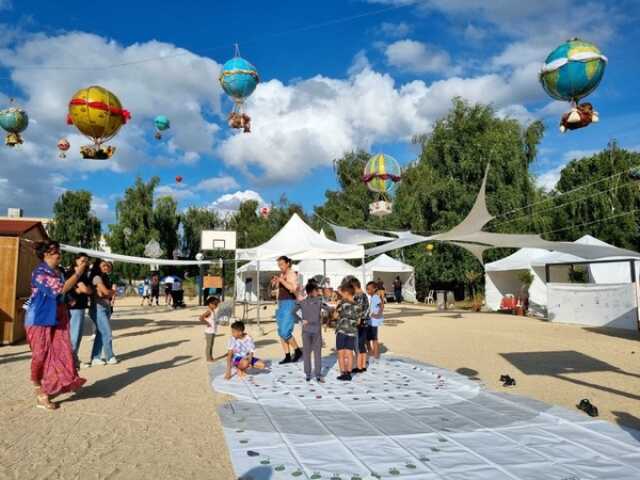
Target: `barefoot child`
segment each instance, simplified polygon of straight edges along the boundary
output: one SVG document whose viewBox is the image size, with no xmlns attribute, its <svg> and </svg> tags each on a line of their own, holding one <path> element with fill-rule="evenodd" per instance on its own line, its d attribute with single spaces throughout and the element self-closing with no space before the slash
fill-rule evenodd
<svg viewBox="0 0 640 480">
<path fill-rule="evenodd" d="M 351 371 L 354 373 L 362 373 L 367 371 L 367 349 L 368 337 L 367 337 L 369 321 L 369 300 L 367 294 L 362 290 L 360 281 L 354 277 L 349 281 L 355 292 L 354 299 L 355 303 L 358 304 L 361 310 L 361 314 L 357 328 L 357 342 L 356 367 Z"/>
<path fill-rule="evenodd" d="M 357 326 L 360 321 L 361 313 L 361 307 L 354 302 L 354 288 L 348 283 L 340 287 L 340 292 L 342 299 L 336 309 L 337 320 L 336 329 L 336 348 L 338 356 L 338 361 L 341 375 L 336 378 L 343 381 L 350 381 L 352 378 L 351 374 L 353 366 L 353 354 L 355 350 L 355 344 L 357 333 Z"/>
<path fill-rule="evenodd" d="M 378 327 L 384 323 L 383 312 L 384 306 L 382 298 L 382 295 L 378 289 L 378 285 L 374 282 L 369 282 L 367 285 L 367 294 L 369 295 L 370 305 L 370 319 L 367 334 L 370 355 L 374 358 L 379 359 Z"/>
<path fill-rule="evenodd" d="M 227 367 L 225 375 L 225 379 L 230 379 L 232 366 L 235 366 L 239 378 L 244 378 L 246 375 L 246 370 L 250 367 L 261 369 L 267 368 L 265 363 L 254 356 L 255 348 L 253 340 L 245 331 L 245 327 L 244 323 L 240 321 L 236 321 L 231 326 L 231 337 L 228 342 Z"/>
<path fill-rule="evenodd" d="M 219 298 L 212 296 L 207 298 L 205 303 L 208 309 L 199 317 L 201 322 L 205 324 L 204 332 L 206 341 L 205 354 L 207 362 L 213 362 L 213 349 L 215 336 L 217 328 L 215 316 L 215 312 L 219 304 Z"/>
<path fill-rule="evenodd" d="M 311 380 L 311 358 L 313 355 L 314 363 L 314 376 L 318 382 L 324 383 L 321 373 L 322 323 L 323 312 L 329 312 L 329 308 L 324 303 L 320 293 L 321 289 L 318 286 L 315 281 L 311 280 L 306 285 L 305 290 L 308 296 L 303 300 L 296 303 L 296 311 L 301 312 L 302 324 L 303 360 L 305 373 L 307 382 Z"/>
</svg>

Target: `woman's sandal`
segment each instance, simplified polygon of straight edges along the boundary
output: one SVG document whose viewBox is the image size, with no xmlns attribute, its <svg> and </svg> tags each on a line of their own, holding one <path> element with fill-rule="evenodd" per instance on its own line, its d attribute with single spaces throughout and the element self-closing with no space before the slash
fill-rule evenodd
<svg viewBox="0 0 640 480">
<path fill-rule="evenodd" d="M 59 406 L 55 403 L 50 402 L 49 398 L 47 395 L 43 394 L 39 394 L 37 397 L 37 408 L 39 408 L 47 410 L 55 410 L 59 408 Z"/>
</svg>

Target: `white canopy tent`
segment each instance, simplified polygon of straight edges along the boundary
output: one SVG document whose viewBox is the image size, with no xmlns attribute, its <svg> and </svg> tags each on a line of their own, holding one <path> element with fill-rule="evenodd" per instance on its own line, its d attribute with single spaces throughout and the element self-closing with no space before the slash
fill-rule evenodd
<svg viewBox="0 0 640 480">
<path fill-rule="evenodd" d="M 588 310 L 595 312 L 597 305 L 603 304 L 620 305 L 629 303 L 628 299 L 631 295 L 633 276 L 629 257 L 606 257 L 586 259 L 573 254 L 547 250 L 523 248 L 511 255 L 495 262 L 485 265 L 485 282 L 486 304 L 491 310 L 498 310 L 503 297 L 508 293 L 516 295 L 521 292 L 522 286 L 519 276 L 521 272 L 528 271 L 533 275 L 533 281 L 529 289 L 529 310 L 536 315 L 552 319 L 561 318 L 572 323 L 583 323 L 594 326 L 602 326 L 606 325 L 624 328 L 635 328 L 635 313 L 625 307 L 624 312 L 599 308 L 596 319 L 586 313 L 579 315 L 568 315 L 567 311 L 575 312 L 578 307 L 575 302 L 584 307 L 588 303 Z M 572 284 L 569 279 L 570 265 L 575 264 L 587 264 L 590 284 Z M 614 247 L 591 236 L 587 235 L 573 242 L 578 246 L 587 245 L 594 247 L 602 247 L 605 252 Z M 593 284 L 602 285 L 609 285 L 616 288 L 596 289 Z M 640 262 L 635 261 L 635 274 L 636 280 L 640 267 Z M 594 300 L 595 292 L 599 294 L 598 299 Z M 592 261 L 608 263 L 587 263 Z M 615 315 L 616 319 L 608 318 Z M 596 303 L 591 305 L 592 300 Z"/>
<path fill-rule="evenodd" d="M 261 285 L 262 262 L 276 259 L 281 256 L 287 256 L 295 260 L 321 260 L 323 267 L 320 273 L 326 274 L 326 260 L 360 259 L 362 261 L 361 280 L 365 280 L 364 267 L 364 258 L 365 254 L 364 247 L 360 245 L 344 244 L 329 239 L 324 235 L 317 232 L 307 225 L 298 215 L 294 214 L 283 228 L 265 243 L 256 247 L 236 250 L 236 261 L 241 260 L 255 261 L 256 269 L 256 284 Z M 257 312 L 257 321 L 260 322 L 260 307 L 261 297 L 259 289 L 256 300 L 258 305 Z M 238 297 L 236 292 L 234 298 Z"/>
<path fill-rule="evenodd" d="M 236 287 L 236 300 L 252 302 L 256 302 L 258 298 L 258 284 L 260 284 L 260 292 L 264 299 L 264 292 L 268 292 L 270 281 L 272 276 L 277 274 L 279 270 L 276 260 L 265 260 L 260 263 L 260 278 L 258 278 L 258 261 L 252 261 L 236 269 L 235 281 Z"/>
<path fill-rule="evenodd" d="M 346 260 L 303 260 L 297 264 L 297 270 L 301 277 L 302 282 L 305 283 L 311 278 L 319 275 L 329 279 L 329 285 L 334 289 L 339 287 L 343 279 L 348 276 L 352 276 L 362 278 L 362 269 L 354 266 L 345 261 Z"/>
<path fill-rule="evenodd" d="M 390 291 L 396 276 L 399 276 L 402 283 L 402 294 L 405 299 L 411 302 L 416 302 L 415 279 L 414 267 L 404 263 L 385 254 L 381 254 L 374 259 L 365 264 L 366 280 L 369 281 L 381 279 L 384 284 L 386 289 Z"/>
</svg>

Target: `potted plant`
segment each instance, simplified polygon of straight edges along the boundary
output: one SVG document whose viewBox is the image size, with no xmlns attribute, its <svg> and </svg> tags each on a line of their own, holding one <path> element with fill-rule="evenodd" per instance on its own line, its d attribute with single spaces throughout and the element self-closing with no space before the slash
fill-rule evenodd
<svg viewBox="0 0 640 480">
<path fill-rule="evenodd" d="M 528 291 L 534 279 L 533 274 L 528 270 L 519 273 L 518 278 L 521 284 L 516 310 L 516 314 L 521 316 L 525 315 L 528 309 L 528 301 L 529 295 Z"/>
<path fill-rule="evenodd" d="M 477 312 L 481 311 L 482 305 L 482 295 L 477 292 L 477 284 L 481 277 L 481 273 L 474 271 L 466 271 L 465 275 L 471 296 L 471 307 L 472 311 Z"/>
</svg>

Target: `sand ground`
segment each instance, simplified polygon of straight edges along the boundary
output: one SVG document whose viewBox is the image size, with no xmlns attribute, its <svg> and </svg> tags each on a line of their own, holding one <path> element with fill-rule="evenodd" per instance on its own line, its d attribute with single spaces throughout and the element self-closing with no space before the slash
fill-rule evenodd
<svg viewBox="0 0 640 480">
<path fill-rule="evenodd" d="M 62 397 L 61 410 L 51 413 L 36 408 L 28 377 L 30 352 L 26 344 L 0 347 L 0 479 L 73 479 L 205 478 L 225 480 L 234 478 L 216 409 L 229 398 L 213 392 L 208 383 L 202 328 L 197 321 L 198 307 L 175 311 L 165 308 L 141 308 L 131 299 L 120 303 L 114 317 L 114 348 L 121 364 L 82 369 L 87 385 L 79 394 Z M 504 390 L 497 378 L 504 372 L 516 378 L 518 385 L 509 391 L 573 409 L 579 399 L 588 398 L 599 407 L 601 416 L 620 425 L 640 428 L 640 346 L 637 334 L 611 330 L 591 330 L 569 325 L 552 324 L 533 319 L 484 313 L 438 312 L 429 307 L 388 305 L 386 326 L 380 332 L 386 350 L 451 369 L 483 382 L 491 389 Z M 280 358 L 274 323 L 265 322 L 263 337 L 253 325 L 249 330 L 256 341 L 261 357 Z M 215 355 L 223 355 L 229 327 L 222 327 L 216 340 Z M 92 340 L 84 336 L 80 357 L 87 359 Z M 334 345 L 332 335 L 326 336 L 328 349 Z M 263 318 L 273 311 L 269 306 Z"/>
</svg>

